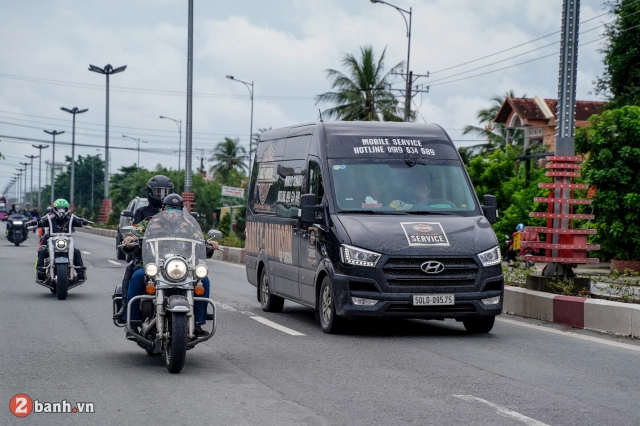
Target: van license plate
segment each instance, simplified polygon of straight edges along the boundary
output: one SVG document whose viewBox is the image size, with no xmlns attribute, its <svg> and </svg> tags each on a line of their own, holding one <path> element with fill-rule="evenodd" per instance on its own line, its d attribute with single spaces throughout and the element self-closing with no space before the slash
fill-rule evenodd
<svg viewBox="0 0 640 426">
<path fill-rule="evenodd" d="M 455 305 L 455 294 L 438 294 L 436 295 L 413 295 L 413 306 L 421 306 L 444 305 Z"/>
</svg>

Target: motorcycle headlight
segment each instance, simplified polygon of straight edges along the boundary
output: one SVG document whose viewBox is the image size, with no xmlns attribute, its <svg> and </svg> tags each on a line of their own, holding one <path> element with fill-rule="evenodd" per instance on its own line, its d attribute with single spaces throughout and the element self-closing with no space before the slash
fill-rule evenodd
<svg viewBox="0 0 640 426">
<path fill-rule="evenodd" d="M 23 225 L 23 221 L 14 221 L 13 224 L 15 226 L 19 225 Z"/>
<path fill-rule="evenodd" d="M 495 247 L 477 255 L 480 259 L 480 260 L 485 267 L 499 264 L 501 261 L 501 254 L 499 246 Z"/>
<path fill-rule="evenodd" d="M 67 241 L 63 239 L 58 239 L 55 244 L 57 249 L 62 250 L 66 249 L 67 247 Z"/>
<path fill-rule="evenodd" d="M 186 276 L 188 269 L 186 262 L 180 259 L 171 259 L 165 266 L 165 272 L 170 279 L 175 280 L 181 280 Z"/>
<path fill-rule="evenodd" d="M 195 272 L 196 277 L 200 279 L 204 279 L 208 274 L 208 268 L 204 265 L 200 265 L 196 267 Z"/>
<path fill-rule="evenodd" d="M 145 270 L 145 274 L 150 277 L 154 277 L 156 276 L 158 272 L 158 268 L 156 264 L 152 263 L 150 263 L 146 265 L 144 269 Z"/>
<path fill-rule="evenodd" d="M 343 244 L 340 251 L 342 260 L 343 263 L 352 265 L 374 267 L 381 256 L 379 253 L 377 253 L 359 248 Z"/>
</svg>

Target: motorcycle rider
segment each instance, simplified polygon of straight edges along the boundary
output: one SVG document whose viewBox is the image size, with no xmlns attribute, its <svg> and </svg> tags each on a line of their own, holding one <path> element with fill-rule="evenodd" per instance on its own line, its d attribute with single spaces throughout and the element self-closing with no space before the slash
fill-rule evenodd
<svg viewBox="0 0 640 426">
<path fill-rule="evenodd" d="M 162 204 L 167 195 L 173 193 L 174 189 L 174 185 L 170 178 L 163 175 L 156 175 L 149 180 L 146 187 L 146 195 L 149 205 L 138 208 L 134 213 L 132 224 L 135 227 L 144 222 L 145 224 L 154 216 L 161 211 Z M 122 321 L 126 310 L 128 289 L 130 281 L 134 272 L 134 269 L 137 264 L 142 264 L 141 254 L 141 250 L 135 250 L 124 247 L 123 250 L 126 253 L 134 252 L 134 260 L 130 262 L 125 271 L 125 275 L 122 282 L 122 305 L 119 311 L 113 315 L 113 319 Z M 134 240 L 128 236 L 123 241 L 123 243 L 128 243 Z"/>
<path fill-rule="evenodd" d="M 144 293 L 145 288 L 144 279 L 145 274 L 142 263 L 140 259 L 135 268 L 128 287 L 127 300 Z M 207 302 L 195 302 L 194 307 L 194 314 L 196 322 L 195 336 L 204 336 L 209 333 L 201 328 L 206 321 Z M 162 210 L 181 210 L 185 207 L 182 198 L 177 194 L 169 194 L 162 203 Z M 123 241 L 124 244 L 128 244 L 137 240 L 137 238 L 143 236 L 148 224 L 148 220 L 145 220 L 137 225 L 133 235 L 127 236 Z M 132 304 L 131 314 L 132 320 L 138 320 L 140 315 L 139 302 Z M 214 250 L 219 247 L 216 241 L 207 242 L 207 258 L 211 257 Z M 210 279 L 207 277 L 202 280 L 205 291 L 202 297 L 209 298 L 210 290 Z M 188 229 L 188 224 L 184 224 L 184 217 L 181 215 L 176 215 L 176 222 L 174 226 L 178 229 L 183 227 Z M 124 315 L 122 319 L 126 319 Z"/>
<path fill-rule="evenodd" d="M 73 222 L 71 225 L 71 213 L 69 210 L 69 203 L 64 199 L 57 199 L 53 204 L 52 213 L 48 213 L 39 220 L 32 220 L 28 224 L 37 224 L 37 228 L 46 228 L 53 227 L 49 231 L 44 233 L 38 253 L 38 259 L 36 268 L 37 274 L 37 282 L 44 282 L 46 279 L 46 269 L 44 266 L 45 259 L 49 256 L 49 251 L 47 243 L 49 237 L 51 233 L 68 232 L 71 226 L 76 227 L 81 227 L 89 223 L 85 220 L 77 217 L 73 217 Z M 74 265 L 79 283 L 86 281 L 86 267 L 84 266 L 80 250 L 74 247 Z"/>
</svg>

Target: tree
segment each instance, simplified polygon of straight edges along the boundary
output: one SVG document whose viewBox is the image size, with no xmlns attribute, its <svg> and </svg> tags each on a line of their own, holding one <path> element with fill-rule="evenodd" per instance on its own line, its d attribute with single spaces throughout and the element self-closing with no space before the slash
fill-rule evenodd
<svg viewBox="0 0 640 426">
<path fill-rule="evenodd" d="M 495 123 L 494 120 L 504 101 L 508 98 L 515 98 L 515 94 L 512 89 L 503 95 L 495 95 L 491 100 L 491 105 L 487 108 L 481 109 L 475 114 L 481 126 L 466 125 L 463 130 L 463 135 L 472 134 L 488 142 L 463 148 L 468 159 L 474 155 L 491 153 L 499 149 L 504 150 L 507 145 L 516 146 L 522 146 L 524 143 L 524 134 L 522 130 L 508 130 L 504 123 Z M 522 98 L 527 97 L 524 94 Z"/>
<path fill-rule="evenodd" d="M 240 145 L 239 139 L 232 139 L 226 136 L 223 141 L 219 142 L 216 146 L 213 154 L 209 161 L 215 164 L 210 168 L 210 172 L 218 179 L 223 180 L 234 170 L 242 172 L 248 167 L 245 163 L 246 157 L 246 149 Z"/>
<path fill-rule="evenodd" d="M 609 98 L 609 108 L 618 108 L 625 105 L 640 105 L 640 61 L 640 3 L 636 0 L 615 0 L 608 3 L 615 18 L 613 22 L 605 25 L 605 33 L 607 40 L 605 46 L 601 51 L 604 55 L 604 73 L 594 81 L 596 94 L 602 94 Z"/>
<path fill-rule="evenodd" d="M 595 217 L 595 227 L 598 231 L 593 241 L 600 243 L 603 250 L 614 254 L 620 260 L 640 260 L 640 181 L 637 174 L 637 168 L 640 161 L 640 106 L 625 106 L 619 109 L 608 110 L 599 115 L 592 116 L 589 120 L 591 126 L 578 129 L 576 137 L 576 150 L 582 153 L 588 153 L 588 159 L 583 168 L 587 183 L 597 187 L 596 195 L 593 202 Z"/>
<path fill-rule="evenodd" d="M 347 68 L 346 75 L 339 71 L 332 69 L 326 70 L 327 79 L 332 80 L 331 86 L 335 91 L 321 94 L 316 96 L 316 104 L 323 102 L 333 103 L 335 106 L 322 112 L 325 117 L 348 121 L 404 121 L 401 117 L 402 113 L 398 101 L 390 89 L 391 84 L 389 80 L 391 73 L 397 71 L 403 66 L 404 62 L 397 63 L 388 73 L 384 74 L 385 47 L 377 62 L 371 46 L 361 47 L 361 57 L 360 62 L 352 54 L 346 54 L 341 63 Z"/>
</svg>

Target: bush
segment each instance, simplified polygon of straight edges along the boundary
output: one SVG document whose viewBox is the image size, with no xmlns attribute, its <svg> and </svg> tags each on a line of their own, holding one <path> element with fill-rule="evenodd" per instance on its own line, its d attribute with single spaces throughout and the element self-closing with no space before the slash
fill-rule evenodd
<svg viewBox="0 0 640 426">
<path fill-rule="evenodd" d="M 235 247 L 244 248 L 244 241 L 238 238 L 235 234 L 231 234 L 231 235 L 226 236 L 221 239 L 218 241 L 220 245 L 231 247 Z"/>
</svg>

